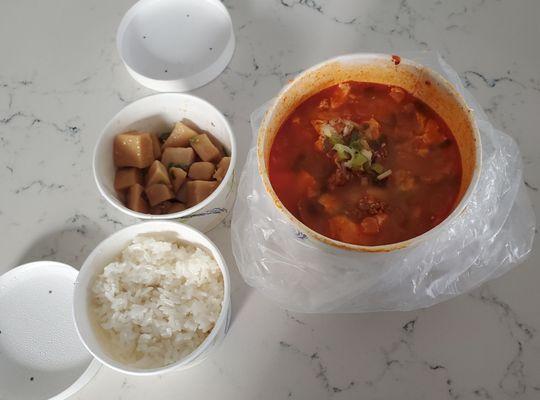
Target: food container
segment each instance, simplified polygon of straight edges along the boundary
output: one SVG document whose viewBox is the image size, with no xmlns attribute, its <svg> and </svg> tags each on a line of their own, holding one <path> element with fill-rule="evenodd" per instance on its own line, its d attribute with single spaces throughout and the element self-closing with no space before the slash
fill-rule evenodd
<svg viewBox="0 0 540 400">
<path fill-rule="evenodd" d="M 231 308 L 230 297 L 230 280 L 227 266 L 219 250 L 204 234 L 189 226 L 178 223 L 166 221 L 152 221 L 130 226 L 119 231 L 110 236 L 98 245 L 88 257 L 81 268 L 75 286 L 73 309 L 76 326 L 80 337 L 90 353 L 104 364 L 118 371 L 133 375 L 154 375 L 176 370 L 188 368 L 200 362 L 206 358 L 211 350 L 221 343 L 227 333 L 229 325 Z M 148 369 L 141 369 L 125 365 L 114 359 L 106 352 L 97 336 L 91 314 L 90 304 L 91 286 L 96 275 L 102 272 L 103 268 L 117 257 L 120 253 L 136 236 L 141 234 L 151 234 L 185 242 L 206 249 L 214 258 L 218 264 L 223 275 L 224 289 L 224 294 L 221 311 L 213 329 L 199 347 L 186 357 L 172 364 L 162 368 Z"/>
<path fill-rule="evenodd" d="M 265 115 L 259 130 L 257 149 L 258 168 L 265 188 L 277 208 L 288 217 L 295 228 L 306 235 L 310 240 L 326 249 L 334 251 L 387 252 L 414 245 L 433 236 L 464 210 L 477 183 L 481 166 L 481 149 L 479 132 L 470 109 L 462 97 L 448 81 L 434 71 L 415 62 L 392 55 L 380 54 L 352 54 L 331 59 L 306 70 L 297 77 L 280 92 L 276 100 Z M 462 180 L 455 209 L 443 222 L 423 234 L 408 240 L 393 244 L 374 246 L 357 245 L 338 241 L 319 234 L 302 223 L 289 212 L 277 196 L 269 180 L 268 169 L 269 154 L 274 138 L 283 122 L 298 105 L 311 96 L 328 87 L 349 80 L 378 83 L 401 87 L 430 106 L 446 123 L 454 135 L 461 155 L 462 167 Z"/>
<path fill-rule="evenodd" d="M 206 101 L 191 95 L 175 93 L 163 93 L 142 98 L 126 106 L 111 119 L 99 137 L 94 150 L 93 161 L 93 170 L 95 181 L 102 196 L 113 206 L 124 213 L 133 217 L 148 220 L 164 219 L 171 220 L 177 220 L 191 225 L 204 232 L 208 231 L 218 225 L 225 217 L 234 203 L 235 189 L 236 140 L 228 121 L 216 108 Z M 137 212 L 126 207 L 117 197 L 114 187 L 114 178 L 116 170 L 113 159 L 113 145 L 114 137 L 120 133 L 132 130 L 137 130 L 155 133 L 170 132 L 175 122 L 186 120 L 193 122 L 202 131 L 208 131 L 221 142 L 231 158 L 229 169 L 217 189 L 208 197 L 197 205 L 180 212 L 161 215 L 154 215 Z"/>
<path fill-rule="evenodd" d="M 72 315 L 73 287 L 78 271 L 69 265 L 50 261 L 39 261 L 17 267 L 0 276 L 0 398 L 24 400 L 48 399 L 61 400 L 69 398 L 88 383 L 100 369 L 101 364 L 89 354 L 78 337 Z"/>
<path fill-rule="evenodd" d="M 141 84 L 156 91 L 167 92 L 189 91 L 205 84 L 217 77 L 225 68 L 231 59 L 235 48 L 235 40 L 231 18 L 225 6 L 218 0 L 141 0 L 128 10 L 118 28 L 116 41 L 119 54 L 126 68 L 133 78 Z"/>
</svg>

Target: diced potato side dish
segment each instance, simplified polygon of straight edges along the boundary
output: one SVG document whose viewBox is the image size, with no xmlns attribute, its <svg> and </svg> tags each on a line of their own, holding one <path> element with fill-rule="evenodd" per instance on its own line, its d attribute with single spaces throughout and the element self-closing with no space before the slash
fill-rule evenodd
<svg viewBox="0 0 540 400">
<path fill-rule="evenodd" d="M 120 191 L 127 189 L 131 186 L 137 183 L 142 185 L 144 181 L 143 175 L 141 170 L 137 168 L 131 167 L 126 168 L 119 168 L 115 176 L 115 180 L 114 185 L 115 190 Z"/>
<path fill-rule="evenodd" d="M 145 213 L 149 213 L 149 206 L 147 200 L 143 197 L 144 189 L 142 185 L 138 184 L 134 184 L 128 189 L 127 198 L 127 207 L 137 212 Z"/>
<path fill-rule="evenodd" d="M 203 201 L 217 188 L 225 176 L 230 164 L 230 158 L 226 153 L 221 143 L 210 134 L 199 132 L 178 121 L 170 134 L 166 133 L 159 135 L 152 133 L 131 131 L 115 136 L 113 151 L 114 161 L 117 168 L 114 185 L 119 199 L 129 208 L 135 211 L 159 215 L 181 212 Z"/>
<path fill-rule="evenodd" d="M 148 186 L 145 190 L 148 199 L 151 207 L 153 207 L 163 202 L 174 198 L 174 194 L 169 186 L 162 184 L 153 184 L 155 185 Z"/>
<path fill-rule="evenodd" d="M 225 176 L 229 167 L 230 163 L 230 157 L 223 157 L 217 165 L 217 167 L 213 177 L 215 179 L 219 182 L 221 182 Z"/>
<path fill-rule="evenodd" d="M 149 167 L 155 159 L 152 141 L 151 134 L 142 132 L 126 132 L 116 136 L 114 142 L 114 162 L 117 167 L 135 167 L 140 169 Z"/>
<path fill-rule="evenodd" d="M 219 184 L 217 181 L 210 181 L 195 180 L 187 182 L 187 204 L 189 208 L 201 202 L 205 199 L 216 189 Z"/>
<path fill-rule="evenodd" d="M 173 130 L 163 144 L 163 148 L 172 147 L 188 147 L 190 139 L 198 135 L 198 133 L 181 122 L 177 122 Z"/>
<path fill-rule="evenodd" d="M 175 203 L 171 203 L 167 209 L 167 213 L 174 213 L 183 211 L 187 208 L 185 204 L 183 203 L 177 202 Z"/>
<path fill-rule="evenodd" d="M 190 139 L 190 144 L 200 158 L 204 161 L 210 161 L 215 162 L 219 161 L 220 153 L 218 148 L 210 141 L 209 137 L 205 134 L 201 134 L 194 137 Z"/>
<path fill-rule="evenodd" d="M 187 182 L 183 184 L 177 192 L 176 195 L 176 200 L 177 200 L 182 203 L 187 203 L 187 186 L 188 188 Z"/>
<path fill-rule="evenodd" d="M 195 161 L 195 154 L 192 148 L 169 147 L 164 149 L 162 156 L 162 163 L 168 168 L 174 167 L 179 167 L 184 169 L 188 169 L 191 164 Z"/>
<path fill-rule="evenodd" d="M 156 184 L 161 183 L 171 187 L 171 183 L 168 172 L 166 168 L 159 160 L 155 160 L 150 167 L 147 173 L 146 178 L 146 187 Z"/>
<path fill-rule="evenodd" d="M 215 165 L 210 162 L 195 162 L 190 166 L 188 175 L 190 179 L 197 180 L 207 180 L 205 181 L 211 180 L 213 175 L 215 171 Z"/>
<path fill-rule="evenodd" d="M 181 168 L 175 167 L 173 167 L 169 169 L 171 177 L 172 184 L 173 190 L 176 194 L 180 188 L 184 183 L 186 179 L 187 175 L 187 173 Z"/>
<path fill-rule="evenodd" d="M 157 134 L 151 134 L 152 143 L 153 145 L 154 157 L 156 160 L 160 158 L 161 156 L 161 143 L 159 139 Z"/>
<path fill-rule="evenodd" d="M 127 192 L 129 189 L 127 190 L 120 190 L 116 191 L 117 199 L 124 204 L 128 203 L 127 202 Z"/>
</svg>

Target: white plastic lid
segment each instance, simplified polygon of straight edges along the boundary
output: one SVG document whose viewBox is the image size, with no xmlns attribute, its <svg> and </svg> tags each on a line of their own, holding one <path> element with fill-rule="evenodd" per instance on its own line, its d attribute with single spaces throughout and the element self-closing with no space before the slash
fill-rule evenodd
<svg viewBox="0 0 540 400">
<path fill-rule="evenodd" d="M 101 365 L 92 358 L 77 335 L 72 313 L 72 306 L 74 285 L 78 272 L 70 266 L 55 262 L 41 261 L 23 265 L 9 271 L 0 277 L 0 399 L 63 399 L 72 394 L 85 385 L 95 374 Z"/>
<path fill-rule="evenodd" d="M 188 91 L 204 85 L 218 76 L 225 68 L 233 55 L 235 44 L 233 28 L 230 16 L 225 6 L 218 0 L 139 0 L 124 16 L 119 26 L 117 34 L 117 47 L 121 58 L 130 74 L 142 85 L 155 90 L 165 92 Z"/>
</svg>

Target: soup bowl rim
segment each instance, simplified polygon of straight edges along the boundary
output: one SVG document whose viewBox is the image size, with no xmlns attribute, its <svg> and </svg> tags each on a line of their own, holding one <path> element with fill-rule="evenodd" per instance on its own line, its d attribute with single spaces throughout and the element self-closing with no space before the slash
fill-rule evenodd
<svg viewBox="0 0 540 400">
<path fill-rule="evenodd" d="M 380 53 L 355 53 L 339 56 L 325 60 L 303 71 L 290 82 L 283 87 L 265 114 L 258 130 L 257 147 L 257 157 L 258 169 L 265 189 L 275 205 L 293 224 L 296 229 L 311 239 L 329 249 L 361 252 L 380 253 L 395 251 L 409 247 L 425 241 L 448 227 L 453 220 L 465 211 L 472 195 L 478 183 L 481 167 L 482 153 L 480 133 L 474 117 L 474 110 L 470 108 L 464 98 L 451 83 L 438 72 L 411 59 L 399 57 L 399 63 L 406 65 L 427 73 L 437 83 L 443 86 L 455 99 L 466 113 L 468 121 L 471 125 L 475 150 L 474 167 L 471 179 L 461 198 L 452 211 L 445 219 L 424 233 L 406 240 L 398 242 L 373 246 L 354 244 L 333 239 L 310 228 L 293 215 L 283 204 L 275 192 L 269 178 L 265 157 L 265 142 L 268 126 L 275 116 L 277 106 L 283 98 L 287 96 L 289 90 L 303 78 L 332 63 L 352 63 L 361 61 L 365 64 L 370 61 L 374 64 L 391 62 L 395 64 L 396 55 Z"/>
</svg>

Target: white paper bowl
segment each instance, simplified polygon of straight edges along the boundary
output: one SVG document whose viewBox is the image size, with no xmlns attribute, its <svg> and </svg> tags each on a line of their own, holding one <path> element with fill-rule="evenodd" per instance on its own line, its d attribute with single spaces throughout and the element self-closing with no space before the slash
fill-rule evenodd
<svg viewBox="0 0 540 400">
<path fill-rule="evenodd" d="M 235 40 L 231 18 L 225 6 L 218 0 L 140 0 L 124 15 L 117 32 L 117 46 L 120 57 L 133 78 L 143 85 L 156 91 L 167 92 L 188 91 L 204 85 L 215 78 L 225 69 L 234 52 Z"/>
<path fill-rule="evenodd" d="M 118 371 L 133 375 L 154 375 L 176 370 L 188 368 L 204 360 L 211 350 L 222 341 L 227 332 L 230 316 L 230 279 L 227 266 L 219 250 L 205 235 L 193 228 L 183 224 L 165 221 L 151 221 L 127 227 L 111 235 L 96 247 L 83 264 L 75 284 L 73 310 L 76 327 L 81 340 L 92 355 L 104 364 Z M 175 363 L 162 368 L 148 369 L 141 369 L 126 365 L 113 358 L 105 349 L 97 334 L 90 307 L 92 285 L 96 276 L 101 273 L 105 266 L 116 258 L 125 247 L 139 234 L 153 234 L 189 243 L 198 247 L 206 249 L 214 258 L 218 264 L 223 275 L 224 289 L 224 295 L 221 311 L 214 327 L 206 339 L 191 354 Z"/>
<path fill-rule="evenodd" d="M 105 127 L 96 144 L 93 157 L 93 173 L 98 188 L 103 197 L 113 206 L 124 213 L 137 218 L 155 220 L 178 220 L 191 225 L 204 232 L 208 231 L 213 228 L 223 220 L 233 205 L 235 196 L 235 190 L 236 140 L 228 121 L 216 108 L 206 101 L 191 95 L 175 93 L 163 93 L 142 98 L 130 104 L 117 113 Z M 138 130 L 156 133 L 170 131 L 175 123 L 184 119 L 188 119 L 197 125 L 201 130 L 209 132 L 222 143 L 224 147 L 231 157 L 230 166 L 224 178 L 218 187 L 210 196 L 200 203 L 181 212 L 161 215 L 154 215 L 137 212 L 126 207 L 117 197 L 114 187 L 114 177 L 116 169 L 114 165 L 113 154 L 113 144 L 114 138 L 117 134 L 131 130 Z"/>
</svg>

